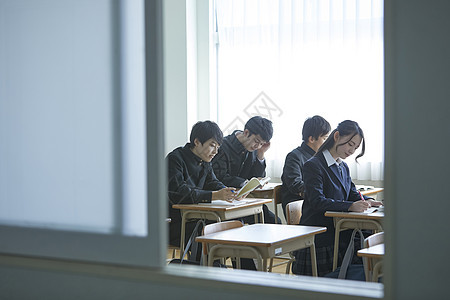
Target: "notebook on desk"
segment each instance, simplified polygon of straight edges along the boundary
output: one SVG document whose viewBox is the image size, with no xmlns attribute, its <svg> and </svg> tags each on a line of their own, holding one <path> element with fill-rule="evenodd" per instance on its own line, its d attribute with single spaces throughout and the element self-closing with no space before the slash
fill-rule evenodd
<svg viewBox="0 0 450 300">
<path fill-rule="evenodd" d="M 356 189 L 360 191 L 364 191 L 373 190 L 374 188 L 374 186 L 364 185 L 355 185 Z"/>
<path fill-rule="evenodd" d="M 201 203 L 203 204 L 209 205 L 213 205 L 232 206 L 237 206 L 246 204 L 254 202 L 259 200 L 253 199 L 244 199 L 240 200 L 232 200 L 231 202 L 224 200 L 212 200 L 211 203 Z"/>
<path fill-rule="evenodd" d="M 372 207 L 367 209 L 362 213 L 371 214 L 369 213 L 380 212 L 384 212 L 384 206 L 380 206 L 378 207 Z"/>
</svg>

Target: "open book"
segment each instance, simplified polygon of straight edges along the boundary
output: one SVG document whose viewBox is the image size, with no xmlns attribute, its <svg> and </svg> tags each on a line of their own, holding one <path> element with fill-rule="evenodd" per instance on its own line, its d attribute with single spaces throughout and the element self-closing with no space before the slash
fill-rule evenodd
<svg viewBox="0 0 450 300">
<path fill-rule="evenodd" d="M 257 188 L 262 186 L 268 182 L 272 178 L 268 177 L 267 177 L 260 179 L 254 177 L 248 181 L 237 193 L 235 197 L 235 199 L 239 199 L 239 198 L 247 196 L 248 194 Z"/>
</svg>

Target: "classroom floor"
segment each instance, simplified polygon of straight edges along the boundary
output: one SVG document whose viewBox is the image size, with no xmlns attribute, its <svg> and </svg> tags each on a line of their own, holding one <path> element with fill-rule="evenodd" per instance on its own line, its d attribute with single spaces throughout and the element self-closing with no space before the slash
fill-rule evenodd
<svg viewBox="0 0 450 300">
<path fill-rule="evenodd" d="M 274 267 L 273 267 L 272 273 L 286 274 L 286 264 L 282 264 L 282 265 Z M 171 261 L 169 260 L 172 259 L 173 252 L 174 251 L 169 249 L 167 252 L 167 261 Z M 276 265 L 277 263 L 284 262 L 285 260 L 277 258 L 275 258 L 273 264 Z M 176 249 L 175 258 L 179 258 L 179 251 L 177 250 Z M 231 261 L 228 259 L 226 263 L 226 265 L 230 266 L 231 269 Z M 290 270 L 290 274 L 292 275 L 292 273 Z M 288 255 L 285 256 L 288 257 Z"/>
</svg>

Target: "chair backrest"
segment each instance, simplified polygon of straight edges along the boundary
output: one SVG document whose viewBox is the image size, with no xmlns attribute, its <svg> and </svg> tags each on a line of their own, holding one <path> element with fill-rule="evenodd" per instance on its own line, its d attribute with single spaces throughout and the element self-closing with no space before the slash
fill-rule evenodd
<svg viewBox="0 0 450 300">
<path fill-rule="evenodd" d="M 277 204 L 281 204 L 282 202 L 280 194 L 281 185 L 276 185 L 278 186 L 275 186 L 273 191 L 274 203 Z"/>
<path fill-rule="evenodd" d="M 299 200 L 288 203 L 286 207 L 286 221 L 288 225 L 297 225 L 299 224 L 302 213 L 302 209 L 303 201 L 305 200 Z"/>
<path fill-rule="evenodd" d="M 203 235 L 206 235 L 222 231 L 240 227 L 244 226 L 242 222 L 241 221 L 233 220 L 229 220 L 231 221 L 227 221 L 209 224 L 203 227 Z M 204 242 L 203 244 L 203 253 L 207 255 L 207 248 Z"/>
<path fill-rule="evenodd" d="M 378 232 L 367 237 L 364 241 L 364 248 L 370 247 L 373 246 L 384 243 L 384 232 Z M 369 272 L 373 270 L 374 265 L 372 259 L 367 259 L 365 265 L 364 263 L 365 272 L 366 276 L 369 276 Z"/>
<path fill-rule="evenodd" d="M 384 243 L 384 232 L 378 232 L 367 237 L 364 241 L 364 246 L 365 248 L 380 244 Z"/>
</svg>

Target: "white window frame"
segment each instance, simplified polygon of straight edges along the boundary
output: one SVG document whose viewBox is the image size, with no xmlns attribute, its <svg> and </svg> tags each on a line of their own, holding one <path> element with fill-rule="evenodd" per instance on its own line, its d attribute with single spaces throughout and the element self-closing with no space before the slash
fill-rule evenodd
<svg viewBox="0 0 450 300">
<path fill-rule="evenodd" d="M 0 253 L 18 255 L 87 261 L 99 263 L 108 263 L 141 266 L 160 267 L 165 263 L 161 258 L 166 256 L 167 233 L 166 220 L 167 210 L 165 198 L 165 170 L 163 146 L 164 141 L 162 97 L 162 80 L 160 74 L 162 74 L 162 36 L 161 5 L 160 1 L 146 1 L 145 7 L 146 33 L 146 80 L 147 92 L 146 96 L 147 130 L 147 158 L 148 181 L 147 236 L 127 236 L 120 233 L 94 233 L 71 230 L 70 231 L 5 225 L 0 225 Z M 110 14 L 113 37 L 117 44 L 120 25 L 119 15 L 120 7 L 120 1 L 110 1 Z M 115 155 L 114 167 L 119 178 L 120 167 L 122 163 L 120 155 Z M 120 97 L 114 97 L 114 115 L 118 116 L 120 112 Z M 113 70 L 119 70 L 121 62 L 119 56 L 114 56 Z M 120 77 L 114 74 L 114 93 L 120 84 Z M 122 190 L 122 184 L 121 180 L 116 180 L 117 184 L 116 192 Z M 115 141 L 116 147 L 120 147 L 120 136 Z M 115 47 L 110 47 L 113 52 Z"/>
</svg>

